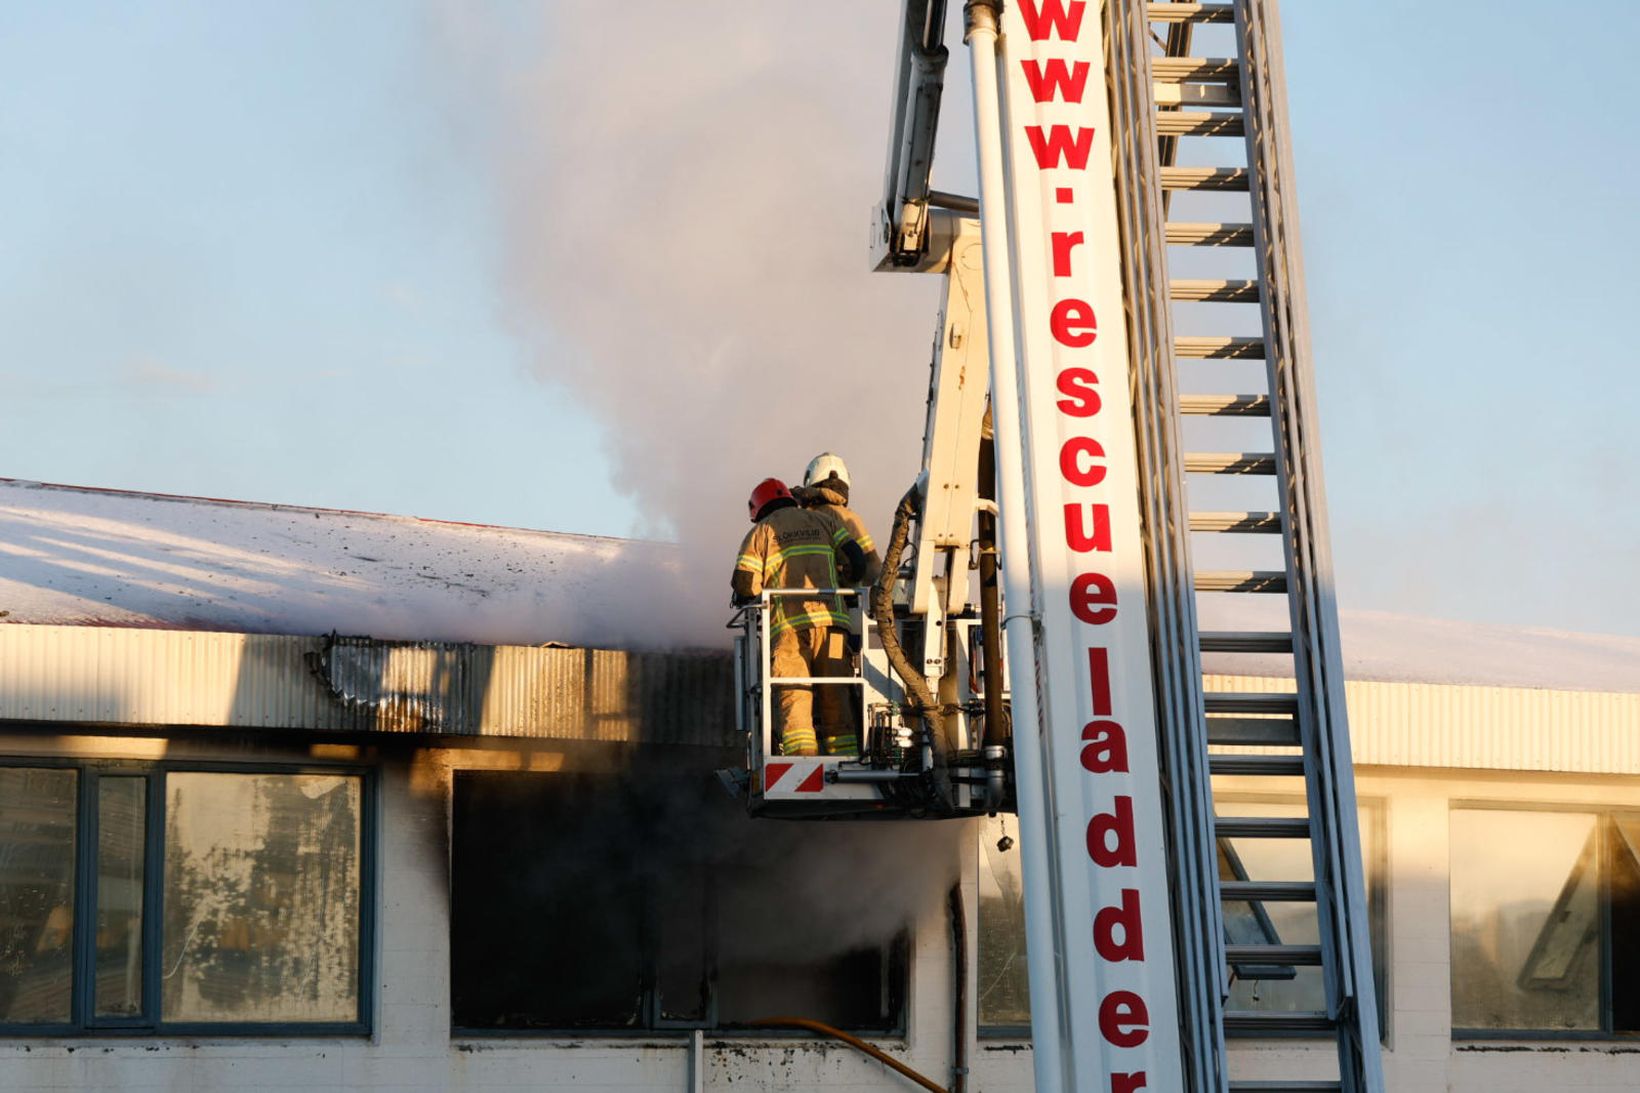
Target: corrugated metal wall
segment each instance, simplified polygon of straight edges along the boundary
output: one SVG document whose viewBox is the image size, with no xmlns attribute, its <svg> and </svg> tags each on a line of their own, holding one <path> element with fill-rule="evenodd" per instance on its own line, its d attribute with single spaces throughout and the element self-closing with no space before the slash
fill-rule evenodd
<svg viewBox="0 0 1640 1093">
<path fill-rule="evenodd" d="M 333 645 L 321 638 L 108 628 L 0 625 L 0 720 L 158 726 L 211 726 L 344 732 L 372 731 L 723 746 L 735 743 L 731 665 L 726 654 L 633 652 L 571 648 L 373 642 L 367 639 L 341 639 Z"/>
<path fill-rule="evenodd" d="M 1640 773 L 1640 694 L 1540 690 L 1519 688 L 1351 680 L 1345 685 L 1354 763 L 1368 765 L 1625 774 Z M 1207 691 L 1246 692 L 1290 692 L 1295 688 L 1292 678 L 1211 675 L 1204 678 Z"/>
<path fill-rule="evenodd" d="M 395 643 L 340 638 L 332 647 L 322 638 L 67 626 L 0 625 L 0 721 L 384 732 L 722 746 L 735 744 L 731 664 L 726 653 L 643 653 L 577 648 Z M 1640 774 L 1640 694 L 1360 681 L 1346 684 L 1354 757 L 1358 765 Z M 1209 690 L 1248 692 L 1291 690 L 1291 678 L 1207 676 Z"/>
</svg>

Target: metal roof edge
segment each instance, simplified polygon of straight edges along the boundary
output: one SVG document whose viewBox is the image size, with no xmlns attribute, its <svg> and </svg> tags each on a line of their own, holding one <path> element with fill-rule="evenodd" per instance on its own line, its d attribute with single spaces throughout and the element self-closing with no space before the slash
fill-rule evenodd
<svg viewBox="0 0 1640 1093">
<path fill-rule="evenodd" d="M 725 746 L 733 738 L 732 671 L 727 655 L 696 650 L 665 652 L 559 646 L 509 646 L 87 626 L 18 625 L 0 626 L 0 720 L 16 723 L 188 726 L 348 733 L 373 732 Z"/>
<path fill-rule="evenodd" d="M 114 627 L 0 624 L 0 720 L 13 723 L 212 727 L 329 733 L 384 733 L 725 746 L 734 744 L 732 666 L 726 653 L 384 641 L 363 637 L 272 635 Z M 1614 774 L 1640 774 L 1640 694 L 1438 683 L 1351 680 L 1346 683 L 1353 756 L 1357 765 Z M 1246 692 L 1291 690 L 1290 677 L 1207 675 L 1208 690 Z"/>
</svg>

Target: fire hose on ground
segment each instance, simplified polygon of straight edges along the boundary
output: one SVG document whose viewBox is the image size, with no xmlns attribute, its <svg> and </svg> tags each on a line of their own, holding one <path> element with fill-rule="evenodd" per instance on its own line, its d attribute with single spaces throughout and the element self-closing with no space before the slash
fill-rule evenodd
<svg viewBox="0 0 1640 1093">
<path fill-rule="evenodd" d="M 848 1033 L 829 1025 L 807 1018 L 779 1016 L 759 1019 L 751 1024 L 762 1027 L 790 1028 L 806 1030 L 838 1040 L 882 1063 L 921 1087 L 934 1093 L 950 1093 L 947 1089 L 872 1045 Z"/>
</svg>

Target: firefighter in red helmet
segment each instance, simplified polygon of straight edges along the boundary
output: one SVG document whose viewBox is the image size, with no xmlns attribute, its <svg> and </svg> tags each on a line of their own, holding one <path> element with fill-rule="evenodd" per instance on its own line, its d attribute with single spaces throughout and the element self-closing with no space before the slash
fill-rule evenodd
<svg viewBox="0 0 1640 1093">
<path fill-rule="evenodd" d="M 769 477 L 754 487 L 747 505 L 754 525 L 741 544 L 732 581 L 736 602 L 751 602 L 766 588 L 839 588 L 839 563 L 847 563 L 856 574 L 864 571 L 867 561 L 859 544 L 837 518 L 823 511 L 802 509 L 782 481 Z M 770 613 L 771 680 L 787 677 L 847 676 L 850 664 L 845 646 L 850 624 L 843 602 L 836 596 L 798 597 L 776 597 Z M 829 754 L 854 754 L 857 750 L 857 735 L 849 719 L 850 704 L 841 686 L 776 685 L 775 726 L 783 755 L 818 755 L 822 736 Z M 814 714 L 819 706 L 819 736 Z"/>
</svg>

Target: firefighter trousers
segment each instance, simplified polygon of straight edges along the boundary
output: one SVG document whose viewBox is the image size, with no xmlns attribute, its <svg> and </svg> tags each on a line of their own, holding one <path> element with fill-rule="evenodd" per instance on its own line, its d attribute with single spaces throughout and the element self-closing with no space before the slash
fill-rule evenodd
<svg viewBox="0 0 1640 1093">
<path fill-rule="evenodd" d="M 850 718 L 853 706 L 847 685 L 780 685 L 780 677 L 848 677 L 851 673 L 851 660 L 845 646 L 846 633 L 837 628 L 808 627 L 784 630 L 771 639 L 770 672 L 775 701 L 774 724 L 784 755 L 818 755 L 820 739 L 824 739 L 827 754 L 855 754 L 858 749 L 857 731 Z"/>
</svg>

